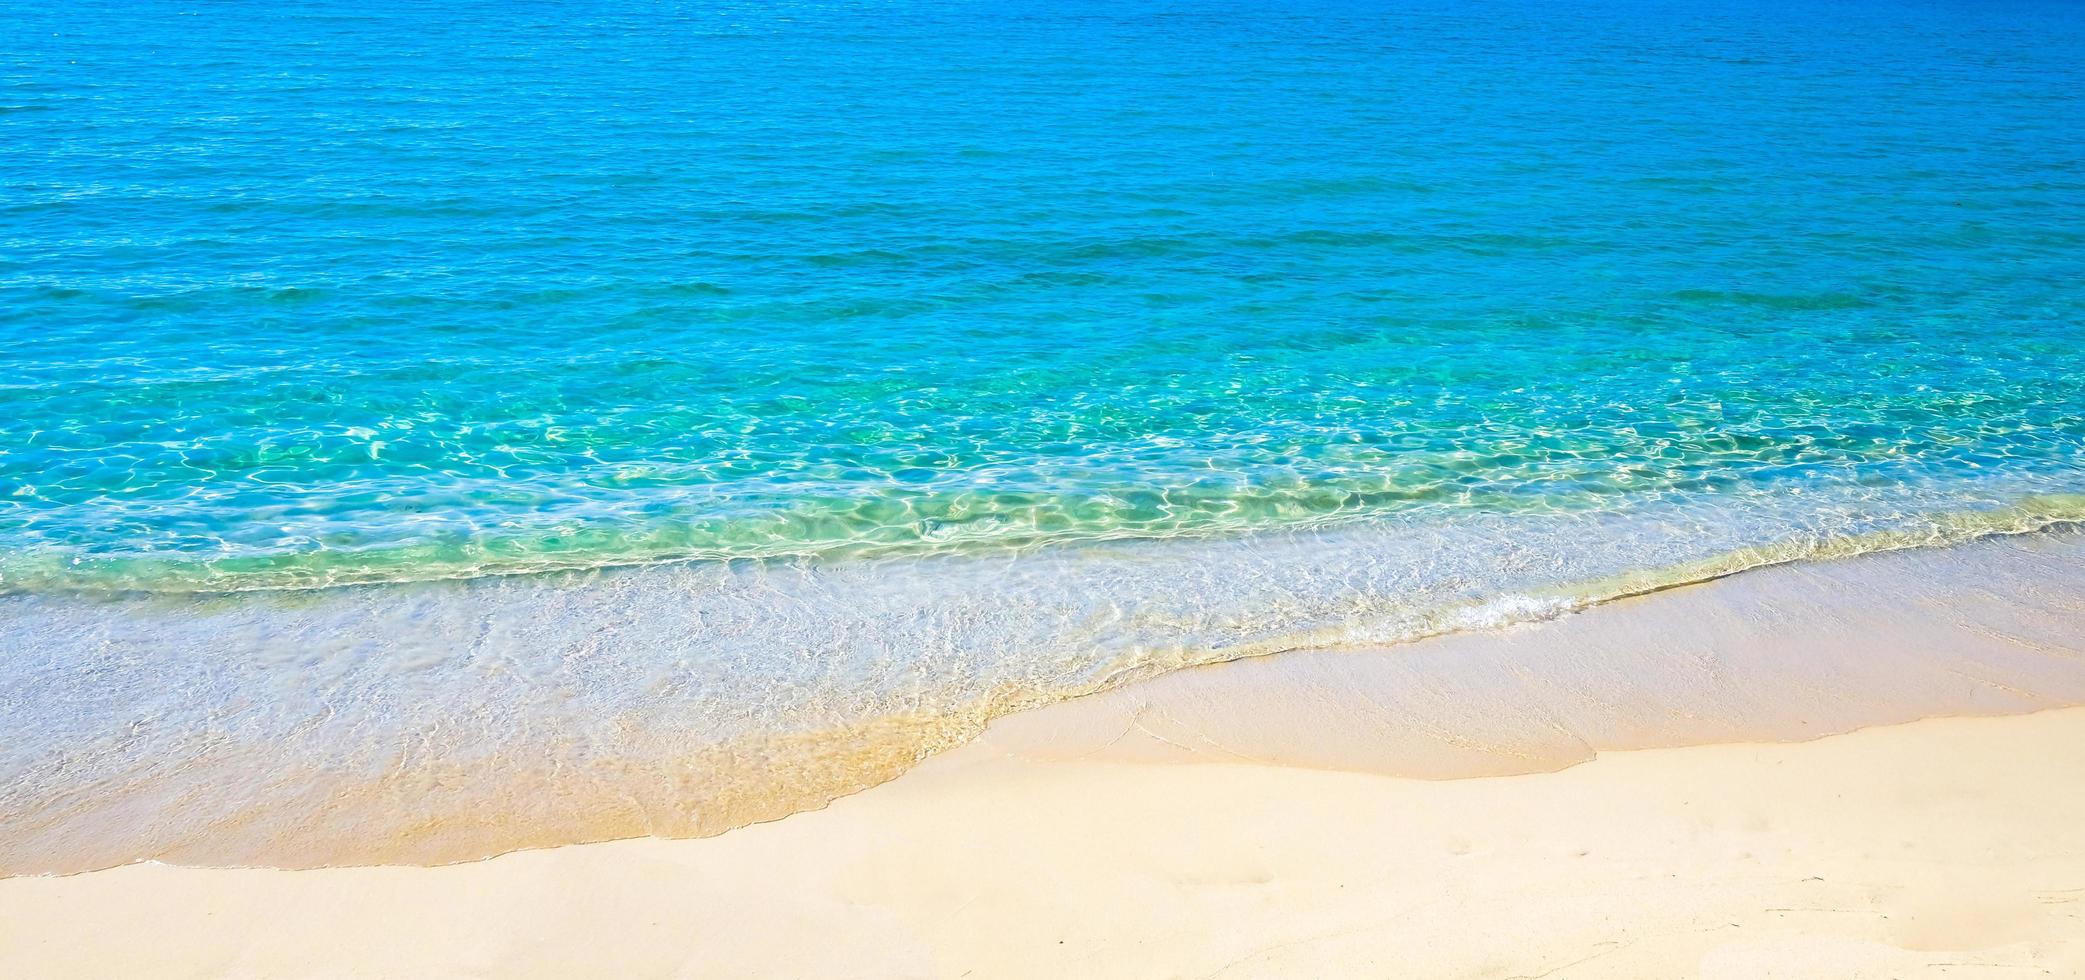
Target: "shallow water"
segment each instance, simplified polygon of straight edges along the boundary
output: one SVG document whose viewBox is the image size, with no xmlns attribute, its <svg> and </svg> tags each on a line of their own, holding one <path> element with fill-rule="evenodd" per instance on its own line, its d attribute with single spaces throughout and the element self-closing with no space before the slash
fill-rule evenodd
<svg viewBox="0 0 2085 980">
<path fill-rule="evenodd" d="M 1725 3 L 1230 4 L 402 4 L 290 4 L 250 15 L 158 4 L 0 5 L 0 185 L 0 729 L 11 837 L 64 840 L 105 862 L 181 849 L 167 842 L 110 844 L 104 820 L 151 824 L 237 792 L 270 805 L 248 860 L 308 861 L 290 828 L 379 772 L 386 807 L 471 851 L 472 798 L 445 790 L 497 736 L 588 762 L 531 790 L 582 809 L 625 797 L 640 824 L 691 833 L 818 801 L 970 733 L 990 714 L 1185 663 L 1513 621 L 1754 564 L 2032 529 L 2085 514 L 2085 11 L 2073 4 Z"/>
</svg>

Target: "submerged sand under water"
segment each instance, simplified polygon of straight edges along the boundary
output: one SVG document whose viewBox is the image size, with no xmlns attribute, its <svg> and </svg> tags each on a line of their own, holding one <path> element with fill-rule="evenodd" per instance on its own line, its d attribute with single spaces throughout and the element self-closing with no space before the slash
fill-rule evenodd
<svg viewBox="0 0 2085 980">
<path fill-rule="evenodd" d="M 1552 621 L 1443 636 L 1392 649 L 1299 651 L 1178 671 L 1139 684 L 1000 720 L 983 739 L 989 746 L 1025 757 L 1262 763 L 1438 779 L 1557 770 L 1611 751 L 1716 743 L 1793 741 L 1932 717 L 2017 714 L 2085 703 L 2085 537 L 2070 533 L 1998 537 L 1952 548 L 1917 549 L 1758 569 L 1704 583 L 1626 598 Z"/>
<path fill-rule="evenodd" d="M 453 862 L 521 848 L 644 835 L 700 836 L 786 815 L 873 785 L 979 733 L 994 715 L 1101 690 L 1053 711 L 1004 718 L 988 738 L 1020 754 L 1222 758 L 1444 778 L 1557 769 L 1607 749 L 1746 739 L 1793 739 L 1930 716 L 2022 712 L 2085 700 L 2085 537 L 2061 530 L 1770 567 L 1600 605 L 1552 591 L 1463 606 L 1424 541 L 1352 568 L 1320 538 L 1273 557 L 1238 552 L 1235 568 L 1177 562 L 1167 581 L 1181 596 L 1256 582 L 1273 598 L 1331 618 L 1347 607 L 1342 574 L 1380 592 L 1405 573 L 1450 585 L 1373 622 L 1385 639 L 1451 634 L 1372 649 L 1369 631 L 1339 625 L 1315 637 L 1349 646 L 1298 653 L 1312 634 L 1267 633 L 1195 606 L 1168 623 L 1106 601 L 1112 575 L 1152 571 L 1151 561 L 1065 568 L 1031 560 L 940 569 L 938 581 L 965 581 L 970 600 L 910 614 L 924 571 L 837 579 L 806 570 L 688 566 L 563 582 L 523 579 L 399 593 L 356 592 L 215 601 L 15 606 L 8 644 L 11 737 L 0 745 L 0 871 L 70 872 L 152 858 L 186 864 L 291 866 Z M 1021 659 L 1066 622 L 1118 640 L 1067 663 Z M 778 657 L 806 621 L 776 621 L 777 608 L 826 613 L 828 656 Z M 1049 621 L 1008 616 L 984 598 L 1046 587 L 1057 590 Z M 997 645 L 922 650 L 894 659 L 891 637 L 997 636 Z M 1592 538 L 1578 568 L 1628 557 Z M 1516 556 L 1504 535 L 1487 542 L 1500 568 Z M 1165 674 L 1195 658 L 1251 658 Z M 716 656 L 680 655 L 691 632 Z M 772 728 L 777 705 L 794 712 L 795 729 Z M 1472 535 L 1433 544 L 1468 551 Z"/>
</svg>

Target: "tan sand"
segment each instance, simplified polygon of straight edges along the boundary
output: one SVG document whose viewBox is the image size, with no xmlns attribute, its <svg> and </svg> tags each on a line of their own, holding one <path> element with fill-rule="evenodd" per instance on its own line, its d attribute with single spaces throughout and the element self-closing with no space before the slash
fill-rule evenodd
<svg viewBox="0 0 2085 980">
<path fill-rule="evenodd" d="M 520 853 L 466 866 L 281 872 L 137 866 L 74 877 L 0 881 L 0 976 L 502 976 L 1107 977 L 1111 976 L 1734 977 L 2081 976 L 2085 953 L 2085 708 L 2014 717 L 1928 721 L 1791 745 L 1731 745 L 1614 753 L 1560 773 L 1435 782 L 1295 768 L 979 758 L 928 767 L 827 809 L 705 840 L 620 842 Z"/>
<path fill-rule="evenodd" d="M 1149 976 L 1718 977 L 2085 977 L 2085 708 L 2071 708 L 2085 691 L 2085 611 L 2076 540 L 2022 539 L 1970 549 L 1771 570 L 1612 605 L 1536 627 L 1449 637 L 1388 651 L 1298 653 L 1189 671 L 998 721 L 984 739 L 829 808 L 703 840 L 640 840 L 533 851 L 458 866 L 276 871 L 134 866 L 70 877 L 0 879 L 0 977 L 231 976 L 1145 977 Z M 1810 741 L 1641 748 L 1717 740 L 1805 738 L 1861 725 L 1887 725 Z M 1889 724 L 1935 713 L 2033 713 Z"/>
<path fill-rule="evenodd" d="M 2021 713 L 2085 704 L 2085 537 L 2031 535 L 1990 539 L 1966 547 L 1912 550 L 1763 569 L 1696 586 L 1631 598 L 1540 625 L 1449 635 L 1390 649 L 1300 651 L 1176 672 L 1057 706 L 1000 719 L 984 738 L 1002 750 L 1036 758 L 1104 758 L 1125 761 L 1234 761 L 1446 778 L 1556 770 L 1614 750 L 1750 741 L 1791 741 L 1932 717 Z"/>
</svg>

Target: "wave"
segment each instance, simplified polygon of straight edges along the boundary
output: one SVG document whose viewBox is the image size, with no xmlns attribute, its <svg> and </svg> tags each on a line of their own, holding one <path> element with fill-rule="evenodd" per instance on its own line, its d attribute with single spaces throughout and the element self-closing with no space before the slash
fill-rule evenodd
<svg viewBox="0 0 2085 980">
<path fill-rule="evenodd" d="M 1312 533 L 1356 526 L 1456 521 L 1487 514 L 1542 520 L 1562 514 L 1593 521 L 1690 497 L 1701 505 L 1784 511 L 1803 491 L 1769 484 L 1730 487 L 1713 494 L 1686 484 L 1629 490 L 1569 481 L 1487 488 L 1412 470 L 1443 465 L 1407 462 L 1404 469 L 1359 483 L 1326 486 L 1096 487 L 1079 496 L 1056 492 L 891 492 L 867 495 L 808 495 L 754 504 L 724 500 L 720 512 L 686 514 L 682 504 L 645 504 L 643 513 L 483 525 L 430 515 L 402 534 L 369 538 L 342 533 L 289 535 L 289 544 L 258 548 L 215 539 L 216 547 L 148 547 L 121 553 L 50 543 L 0 549 L 0 594 L 201 594 L 304 590 L 597 571 L 689 562 L 769 561 L 856 562 L 989 554 L 1016 555 L 1063 547 L 1235 539 L 1271 534 Z M 1873 512 L 1882 520 L 1961 508 L 1960 521 L 2001 526 L 2066 512 L 2065 474 L 2017 477 L 2004 484 L 1875 488 L 1856 485 L 1812 485 L 1811 497 L 1843 510 L 1818 532 L 1843 535 Z M 623 489 L 649 485 L 646 474 L 634 469 L 619 478 Z"/>
<path fill-rule="evenodd" d="M 1304 648 L 1384 646 L 1438 634 L 1544 620 L 1612 600 L 1769 565 L 1961 542 L 2085 522 L 2085 495 L 2054 495 L 1965 510 L 1877 513 L 1873 501 L 1692 505 L 1618 513 L 1470 514 L 1452 522 L 1407 521 L 1253 535 L 1237 539 L 1100 542 L 1014 554 L 935 555 L 834 563 L 740 560 L 302 593 L 0 596 L 0 842 L 0 873 L 75 871 L 145 859 L 207 864 L 294 866 L 466 860 L 523 847 L 641 835 L 700 836 L 810 808 L 890 778 L 924 758 L 975 736 L 993 717 L 1188 666 Z"/>
</svg>

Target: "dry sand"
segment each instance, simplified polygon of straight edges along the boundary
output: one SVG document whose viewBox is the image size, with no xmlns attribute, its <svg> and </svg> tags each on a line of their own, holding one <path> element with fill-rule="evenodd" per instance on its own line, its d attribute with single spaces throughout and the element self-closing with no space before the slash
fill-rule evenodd
<svg viewBox="0 0 2085 980">
<path fill-rule="evenodd" d="M 134 866 L 68 877 L 0 880 L 0 976 L 1383 977 L 2085 977 L 2085 708 L 2053 707 L 2081 701 L 2085 611 L 2076 541 L 2022 539 L 1940 558 L 1916 554 L 1759 573 L 1613 605 L 1536 627 L 1444 638 L 1390 651 L 1293 654 L 1191 671 L 999 721 L 984 739 L 829 808 L 703 840 L 637 840 L 517 853 L 470 865 L 282 871 Z M 1809 741 L 1642 748 L 1716 740 L 1804 738 L 1861 725 L 1883 725 Z M 2013 568 L 2001 589 L 1974 586 L 1976 566 Z M 1930 713 L 2033 713 L 1895 723 Z"/>
<path fill-rule="evenodd" d="M 1284 767 L 994 759 L 927 768 L 826 809 L 704 840 L 616 842 L 520 853 L 465 866 L 283 872 L 138 866 L 71 877 L 0 881 L 0 976 L 600 976 L 1005 977 L 1312 976 L 1467 977 L 2078 977 L 2085 954 L 2085 708 L 2016 717 L 1927 721 L 1790 745 L 1729 745 L 1616 753 L 1559 773 L 1436 782 Z"/>
</svg>

